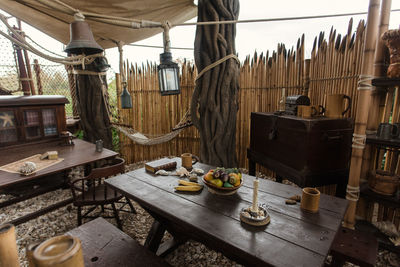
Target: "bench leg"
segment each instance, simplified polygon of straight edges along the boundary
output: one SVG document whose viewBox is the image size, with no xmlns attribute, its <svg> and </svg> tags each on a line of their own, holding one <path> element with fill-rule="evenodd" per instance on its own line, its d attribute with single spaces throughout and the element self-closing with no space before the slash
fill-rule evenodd
<svg viewBox="0 0 400 267">
<path fill-rule="evenodd" d="M 345 261 L 341 260 L 336 257 L 332 256 L 332 261 L 330 266 L 333 267 L 342 267 L 345 263 Z"/>
<path fill-rule="evenodd" d="M 77 209 L 77 220 L 78 226 L 82 225 L 82 210 L 81 206 L 78 206 Z"/>
<path fill-rule="evenodd" d="M 165 225 L 156 220 L 155 219 L 146 239 L 144 246 L 145 247 L 151 251 L 155 253 L 156 253 L 160 245 L 162 239 L 166 230 L 166 229 Z"/>
</svg>

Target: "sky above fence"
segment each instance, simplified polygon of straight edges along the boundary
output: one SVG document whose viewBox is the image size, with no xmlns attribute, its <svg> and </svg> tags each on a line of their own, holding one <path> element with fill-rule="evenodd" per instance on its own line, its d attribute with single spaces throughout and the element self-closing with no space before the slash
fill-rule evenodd
<svg viewBox="0 0 400 267">
<path fill-rule="evenodd" d="M 313 40 L 321 31 L 325 31 L 327 37 L 332 26 L 342 35 L 346 34 L 350 16 L 344 17 L 303 20 L 297 20 L 269 22 L 237 24 L 236 48 L 240 59 L 244 60 L 247 55 L 252 55 L 255 51 L 260 52 L 275 50 L 278 43 L 284 43 L 287 48 L 295 47 L 298 39 L 304 32 L 306 48 L 306 57 L 308 57 L 311 51 Z M 240 11 L 239 20 L 309 16 L 357 12 L 367 12 L 369 0 L 307 0 L 303 1 L 293 0 L 268 1 L 264 0 L 241 0 L 240 5 Z M 163 52 L 163 48 L 149 48 L 133 46 L 124 46 L 124 58 L 131 62 L 140 64 L 147 61 L 159 62 L 159 54 Z M 171 29 L 170 36 L 172 47 L 193 48 L 196 26 L 182 26 Z M 57 53 L 62 53 L 64 46 L 60 43 L 23 23 L 23 30 L 36 41 L 47 48 Z M 118 72 L 118 49 L 109 49 L 105 52 L 114 71 Z M 162 35 L 160 34 L 136 43 L 142 45 L 162 46 Z M 193 50 L 174 50 L 172 52 L 174 59 L 193 59 Z M 398 28 L 400 24 L 400 12 L 391 12 L 390 28 Z M 400 1 L 392 0 L 392 9 L 400 9 Z M 360 19 L 366 19 L 366 15 L 353 16 L 355 26 Z M 198 19 L 194 18 L 193 23 Z"/>
</svg>

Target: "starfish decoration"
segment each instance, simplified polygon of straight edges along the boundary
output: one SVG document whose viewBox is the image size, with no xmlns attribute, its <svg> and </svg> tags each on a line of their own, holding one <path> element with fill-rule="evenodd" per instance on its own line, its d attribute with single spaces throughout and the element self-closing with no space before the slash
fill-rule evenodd
<svg viewBox="0 0 400 267">
<path fill-rule="evenodd" d="M 2 112 L 4 113 L 0 113 L 0 120 L 4 120 L 3 121 L 2 127 L 6 127 L 7 125 L 12 126 L 14 126 L 14 123 L 13 122 L 14 116 L 12 116 L 7 112 Z"/>
</svg>

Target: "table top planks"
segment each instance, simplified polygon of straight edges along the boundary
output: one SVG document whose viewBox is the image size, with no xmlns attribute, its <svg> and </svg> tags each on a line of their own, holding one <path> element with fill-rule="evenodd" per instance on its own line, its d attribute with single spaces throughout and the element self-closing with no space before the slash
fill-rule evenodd
<svg viewBox="0 0 400 267">
<path fill-rule="evenodd" d="M 0 154 L 0 166 L 2 166 L 25 158 L 37 154 L 41 154 L 47 151 L 58 151 L 58 156 L 65 159 L 59 163 L 39 171 L 31 175 L 25 176 L 15 173 L 9 173 L 4 171 L 0 171 L 0 188 L 2 188 L 19 183 L 38 178 L 43 176 L 61 172 L 62 171 L 70 169 L 77 166 L 83 165 L 103 159 L 115 157 L 118 153 L 104 148 L 102 152 L 95 152 L 95 144 L 78 139 L 74 139 L 75 146 L 60 146 L 60 140 L 52 142 L 45 142 L 14 147 L 2 148 Z"/>
<path fill-rule="evenodd" d="M 321 194 L 320 211 L 316 214 L 301 212 L 299 204 L 292 206 L 285 205 L 285 199 L 295 194 L 301 194 L 301 189 L 261 179 L 259 185 L 259 202 L 268 205 L 271 221 L 269 225 L 259 228 L 246 225 L 240 222 L 239 213 L 241 209 L 251 205 L 253 190 L 252 186 L 255 177 L 244 175 L 244 183 L 237 193 L 231 196 L 220 196 L 212 194 L 204 187 L 202 191 L 197 193 L 193 192 L 187 193 L 177 192 L 173 189 L 178 183 L 178 177 L 172 176 L 157 176 L 147 173 L 143 168 L 107 180 L 108 184 L 136 201 L 143 207 L 160 218 L 181 229 L 190 237 L 220 251 L 229 257 L 241 263 L 250 265 L 293 266 L 322 266 L 347 208 L 347 200 Z M 198 163 L 194 166 L 207 171 L 213 167 Z M 179 167 L 180 159 L 176 158 Z"/>
</svg>

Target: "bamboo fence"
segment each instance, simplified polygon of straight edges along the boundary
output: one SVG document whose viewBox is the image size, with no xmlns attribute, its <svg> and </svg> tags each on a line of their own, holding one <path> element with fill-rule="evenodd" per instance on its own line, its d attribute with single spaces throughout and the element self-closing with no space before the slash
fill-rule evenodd
<svg viewBox="0 0 400 267">
<path fill-rule="evenodd" d="M 289 95 L 304 94 L 309 96 L 312 105 L 325 105 L 327 94 L 346 94 L 352 98 L 352 110 L 345 116 L 355 118 L 357 107 L 357 84 L 362 67 L 362 55 L 365 37 L 365 21 L 360 21 L 355 27 L 350 19 L 347 32 L 343 36 L 339 34 L 332 28 L 327 39 L 322 31 L 314 41 L 310 59 L 305 59 L 305 52 L 304 35 L 299 38 L 295 48 L 288 49 L 282 44 L 278 44 L 276 51 L 257 54 L 247 57 L 241 65 L 240 72 L 239 108 L 237 116 L 237 155 L 239 167 L 248 169 L 247 152 L 250 140 L 250 112 L 271 112 L 284 108 L 284 97 Z M 128 110 L 121 109 L 119 104 L 120 123 L 127 125 L 149 137 L 168 133 L 184 116 L 189 107 L 197 73 L 193 63 L 184 61 L 180 63 L 181 67 L 181 95 L 161 96 L 159 92 L 156 65 L 148 62 L 140 66 L 130 64 L 126 61 L 124 68 L 128 82 L 128 90 L 132 97 L 133 108 Z M 135 144 L 123 135 L 120 135 L 120 154 L 130 163 L 150 160 L 165 156 L 178 156 L 185 152 L 199 155 L 199 133 L 193 126 L 183 130 L 175 139 L 162 144 L 151 146 L 146 146 Z M 370 219 L 379 220 L 390 219 L 399 225 L 400 211 L 384 209 L 375 203 L 371 203 L 362 214 Z M 397 90 L 392 90 L 387 94 L 385 107 L 381 107 L 383 121 L 388 121 L 393 113 L 392 120 L 399 121 L 400 99 Z M 320 189 L 325 193 L 334 194 L 335 186 L 328 186 Z M 259 166 L 257 170 L 269 176 L 275 176 L 272 172 Z M 121 88 L 119 76 L 117 73 L 117 95 L 121 94 Z M 386 160 L 389 169 L 391 164 L 398 164 Z"/>
</svg>

